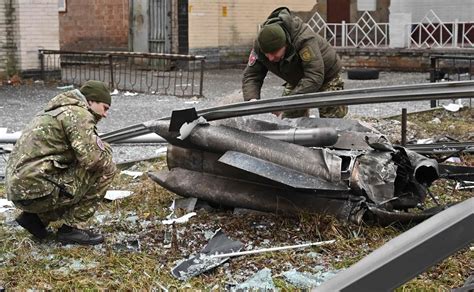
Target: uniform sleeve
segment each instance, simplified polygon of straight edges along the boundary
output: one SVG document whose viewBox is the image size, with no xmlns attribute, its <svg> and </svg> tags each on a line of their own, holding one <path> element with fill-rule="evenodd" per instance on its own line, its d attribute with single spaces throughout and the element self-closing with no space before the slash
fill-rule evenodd
<svg viewBox="0 0 474 292">
<path fill-rule="evenodd" d="M 243 97 L 245 101 L 253 99 L 260 99 L 261 88 L 268 70 L 261 62 L 256 59 L 251 61 L 252 54 L 256 54 L 252 51 L 249 58 L 249 62 L 243 74 L 242 87 Z M 257 59 L 256 55 L 253 56 Z"/>
<path fill-rule="evenodd" d="M 110 146 L 106 143 L 102 141 L 96 132 L 96 123 L 92 115 L 88 110 L 81 108 L 67 110 L 63 113 L 62 124 L 67 138 L 75 154 L 76 158 L 81 166 L 92 172 L 98 171 L 103 172 L 108 172 L 114 168 L 112 160 L 112 152 Z"/>
<path fill-rule="evenodd" d="M 323 58 L 316 40 L 312 39 L 306 42 L 300 46 L 298 53 L 302 61 L 303 71 L 304 75 L 295 88 L 291 91 L 290 95 L 296 94 L 300 94 L 313 92 L 317 92 L 323 84 L 325 76 L 324 75 L 325 70 Z"/>
</svg>

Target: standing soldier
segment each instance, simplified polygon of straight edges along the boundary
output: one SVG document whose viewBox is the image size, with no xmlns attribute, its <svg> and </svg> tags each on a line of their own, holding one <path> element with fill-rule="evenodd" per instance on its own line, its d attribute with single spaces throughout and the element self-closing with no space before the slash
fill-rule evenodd
<svg viewBox="0 0 474 292">
<path fill-rule="evenodd" d="M 265 76 L 269 70 L 286 81 L 283 95 L 291 95 L 323 91 L 342 90 L 344 84 L 340 75 L 341 67 L 341 62 L 334 48 L 324 39 L 316 33 L 298 17 L 292 14 L 288 8 L 280 7 L 272 12 L 268 18 L 263 24 L 251 51 L 247 66 L 244 72 L 242 89 L 244 100 L 260 99 L 260 92 Z M 343 118 L 348 112 L 347 106 L 338 106 L 334 107 L 323 107 L 319 108 L 320 117 L 326 117 Z M 310 115 L 308 109 L 283 112 L 283 117 L 292 118 Z"/>
<path fill-rule="evenodd" d="M 98 204 L 102 199 L 115 174 L 116 168 L 112 160 L 112 152 L 110 146 L 101 140 L 96 131 L 96 125 L 101 118 L 106 117 L 111 103 L 111 98 L 108 88 L 103 82 L 90 80 L 80 88 L 57 95 L 46 105 L 45 109 L 34 118 L 26 128 L 17 142 L 8 160 L 6 172 L 6 191 L 8 198 L 23 212 L 15 219 L 19 224 L 36 237 L 42 239 L 48 235 L 46 228 L 50 222 L 61 220 L 64 224 L 57 231 L 57 239 L 64 243 L 88 244 L 92 245 L 102 243 L 104 239 L 102 235 L 75 227 L 75 223 L 85 221 L 94 214 Z"/>
</svg>

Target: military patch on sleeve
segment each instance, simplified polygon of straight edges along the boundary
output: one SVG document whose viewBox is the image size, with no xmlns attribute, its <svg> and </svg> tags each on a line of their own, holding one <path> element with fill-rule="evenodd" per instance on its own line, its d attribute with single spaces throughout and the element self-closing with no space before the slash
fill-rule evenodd
<svg viewBox="0 0 474 292">
<path fill-rule="evenodd" d="M 299 51 L 299 54 L 302 60 L 306 62 L 313 60 L 315 56 L 312 50 L 309 46 L 307 46 L 303 48 Z"/>
<path fill-rule="evenodd" d="M 258 56 L 253 49 L 252 50 L 249 56 L 248 62 L 248 66 L 253 66 L 257 60 L 258 58 Z"/>
<path fill-rule="evenodd" d="M 105 150 L 105 146 L 103 142 L 99 136 L 96 136 L 96 143 L 99 148 L 103 151 Z"/>
</svg>

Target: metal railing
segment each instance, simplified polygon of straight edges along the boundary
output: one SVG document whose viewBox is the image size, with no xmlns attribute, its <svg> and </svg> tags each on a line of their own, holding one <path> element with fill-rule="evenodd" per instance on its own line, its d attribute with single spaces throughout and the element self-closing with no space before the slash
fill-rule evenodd
<svg viewBox="0 0 474 292">
<path fill-rule="evenodd" d="M 205 56 L 200 56 L 167 54 L 151 53 L 116 52 L 87 52 L 52 50 L 40 50 L 39 54 L 42 80 L 58 80 L 65 84 L 79 85 L 88 80 L 94 79 L 108 83 L 111 89 L 114 89 L 165 95 L 184 96 L 202 96 L 204 72 Z"/>
<path fill-rule="evenodd" d="M 450 48 L 448 47 L 461 48 L 474 47 L 474 22 L 461 22 L 457 21 L 451 22 L 444 22 L 437 16 L 433 10 L 430 10 L 421 21 L 420 23 L 412 24 L 410 40 L 412 47 L 423 48 Z"/>
<path fill-rule="evenodd" d="M 322 36 L 334 47 L 375 47 L 388 46 L 389 36 L 389 27 L 388 23 L 377 23 L 367 11 L 366 11 L 356 23 L 347 23 L 344 21 L 341 23 L 326 23 L 322 17 L 316 12 L 311 19 L 307 23 L 314 31 Z"/>
<path fill-rule="evenodd" d="M 311 17 L 307 23 L 314 31 L 322 36 L 334 47 L 366 47 L 385 48 L 389 46 L 390 42 L 390 37 L 389 35 L 390 27 L 389 23 L 377 23 L 367 10 L 365 11 L 356 23 L 347 23 L 344 21 L 340 23 L 327 23 L 317 12 Z M 431 9 L 420 22 L 408 24 L 410 33 L 408 47 L 415 48 L 474 48 L 474 22 L 443 22 Z"/>
<path fill-rule="evenodd" d="M 445 55 L 430 55 L 430 82 L 457 81 L 472 80 L 473 75 L 474 71 L 474 56 Z M 432 99 L 431 103 L 431 107 L 437 107 L 437 102 Z M 469 106 L 472 107 L 472 100 L 473 99 L 469 98 Z"/>
</svg>

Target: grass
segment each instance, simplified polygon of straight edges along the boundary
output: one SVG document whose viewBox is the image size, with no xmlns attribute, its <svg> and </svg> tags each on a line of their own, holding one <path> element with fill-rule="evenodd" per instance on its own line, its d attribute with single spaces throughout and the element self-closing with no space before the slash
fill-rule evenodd
<svg viewBox="0 0 474 292">
<path fill-rule="evenodd" d="M 22 229 L 11 224 L 17 211 L 10 214 L 0 213 L 0 286 L 9 290 L 48 289 L 79 289 L 143 290 L 169 288 L 192 290 L 223 290 L 236 283 L 243 281 L 264 267 L 271 268 L 275 286 L 285 291 L 297 289 L 283 279 L 282 273 L 291 269 L 314 273 L 319 269 L 338 270 L 347 268 L 388 241 L 410 228 L 409 226 L 395 226 L 383 227 L 360 225 L 339 221 L 329 216 L 313 216 L 305 214 L 292 218 L 256 213 L 237 215 L 228 210 L 199 211 L 188 223 L 176 225 L 174 229 L 160 223 L 170 212 L 168 208 L 175 195 L 154 183 L 144 175 L 135 179 L 125 175 L 117 175 L 112 185 L 113 189 L 133 190 L 133 196 L 120 200 L 101 204 L 95 218 L 84 224 L 107 234 L 106 243 L 97 247 L 63 246 L 50 239 L 43 242 L 36 242 Z M 336 243 L 330 245 L 236 257 L 214 269 L 183 282 L 176 279 L 170 273 L 176 262 L 200 251 L 208 241 L 206 235 L 220 228 L 232 239 L 242 241 L 249 249 L 289 245 L 324 240 L 336 239 Z M 473 251 L 465 248 L 396 289 L 400 291 L 427 290 L 448 290 L 462 285 L 467 277 L 473 270 Z M 449 113 L 435 111 L 410 116 L 409 120 L 433 136 L 447 135 L 467 139 L 472 132 L 473 114 L 471 110 L 458 113 Z M 472 192 L 455 190 L 452 181 L 438 180 L 430 189 L 442 203 L 458 202 L 472 197 Z M 161 169 L 167 167 L 163 158 L 154 161 L 137 163 L 133 168 L 143 171 Z M 474 166 L 474 157 L 465 154 L 462 158 L 464 165 Z M 165 239 L 168 232 L 174 233 L 176 237 L 170 249 Z M 430 123 L 434 117 L 440 118 L 442 124 L 432 127 Z M 5 196 L 4 186 L 0 184 L 0 198 Z M 178 215 L 184 214 L 185 210 L 179 210 Z"/>
</svg>

